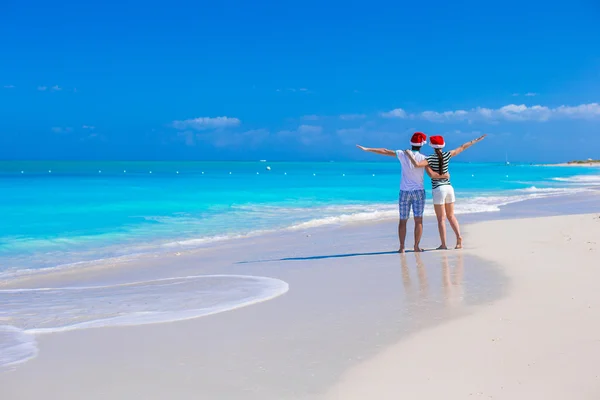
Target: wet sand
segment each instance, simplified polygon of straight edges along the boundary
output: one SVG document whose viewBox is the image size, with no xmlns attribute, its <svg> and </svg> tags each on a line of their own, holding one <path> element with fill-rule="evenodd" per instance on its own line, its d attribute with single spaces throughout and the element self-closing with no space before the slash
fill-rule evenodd
<svg viewBox="0 0 600 400">
<path fill-rule="evenodd" d="M 466 385 L 472 393 L 518 381 L 510 370 L 485 369 L 476 363 L 494 355 L 505 355 L 496 364 L 524 361 L 522 340 L 534 340 L 527 332 L 539 334 L 542 328 L 549 340 L 536 342 L 536 360 L 570 361 L 552 358 L 558 343 L 573 357 L 586 350 L 548 334 L 547 328 L 574 322 L 573 330 L 585 328 L 557 303 L 568 291 L 556 283 L 568 276 L 571 263 L 563 264 L 573 251 L 582 252 L 580 248 L 564 248 L 544 237 L 556 223 L 562 224 L 559 232 L 571 232 L 574 221 L 587 227 L 574 237 L 578 242 L 594 234 L 580 216 L 561 217 L 561 221 L 508 219 L 544 209 L 548 216 L 565 210 L 565 203 L 573 213 L 598 210 L 598 196 L 534 201 L 509 206 L 501 213 L 463 217 L 467 238 L 465 250 L 400 255 L 392 251 L 397 248 L 394 222 L 324 228 L 237 241 L 178 255 L 173 254 L 83 271 L 66 271 L 50 276 L 21 279 L 3 287 L 78 286 L 86 284 L 110 284 L 188 275 L 232 274 L 272 277 L 289 283 L 289 293 L 263 303 L 192 320 L 141 326 L 84 329 L 36 336 L 38 357 L 0 373 L 0 399 L 34 399 L 42 396 L 65 399 L 98 399 L 161 398 L 280 399 L 363 398 L 368 394 L 383 399 L 406 395 L 410 398 L 463 398 Z M 517 331 L 501 331 L 505 325 L 488 316 L 505 303 L 524 305 L 516 320 Z M 432 381 L 465 383 L 448 386 L 458 397 L 440 395 L 422 388 Z M 544 254 L 549 246 L 554 250 L 541 261 L 551 269 L 537 267 L 526 275 L 510 264 L 522 260 L 525 265 L 537 265 L 536 254 Z M 423 246 L 430 249 L 438 245 L 434 221 L 428 218 Z M 504 251 L 494 243 L 521 238 L 520 251 Z M 570 277 L 570 285 L 578 286 L 578 279 L 586 279 L 588 290 L 596 276 L 587 267 L 585 274 Z M 489 345 L 497 337 L 510 338 L 502 352 L 490 354 Z M 531 394 L 548 392 L 531 379 L 527 388 Z M 593 383 L 584 372 L 578 385 L 588 388 Z M 595 307 L 597 299 L 589 292 L 585 303 Z M 520 235 L 498 235 L 506 229 L 517 229 Z M 468 362 L 463 364 L 464 352 L 469 352 Z M 580 359 L 584 360 L 595 355 L 591 351 Z M 516 389 L 509 393 L 524 399 Z M 548 303 L 558 289 L 560 296 Z M 501 221 L 480 222 L 491 217 Z M 534 246 L 534 256 L 526 254 Z M 512 312 L 502 318 L 515 318 Z M 589 335 L 597 333 L 593 325 Z"/>
<path fill-rule="evenodd" d="M 600 399 L 600 377 L 596 363 L 600 356 L 600 324 L 597 318 L 600 302 L 597 286 L 600 276 L 598 257 L 600 249 L 600 209 L 594 214 L 483 222 L 467 227 L 470 245 L 466 253 L 483 256 L 498 263 L 503 271 L 511 280 L 511 287 L 506 297 L 494 303 L 478 306 L 479 310 L 460 320 L 455 320 L 413 336 L 392 346 L 348 373 L 326 397 L 332 399 L 363 399 L 368 396 L 380 399 L 389 399 L 402 397 L 424 399 L 455 399 L 478 398 L 509 399 Z"/>
</svg>

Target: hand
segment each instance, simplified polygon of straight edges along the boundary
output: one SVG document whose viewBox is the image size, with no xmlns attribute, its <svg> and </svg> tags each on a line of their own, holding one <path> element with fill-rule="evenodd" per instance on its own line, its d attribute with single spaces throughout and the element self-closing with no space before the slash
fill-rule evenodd
<svg viewBox="0 0 600 400">
<path fill-rule="evenodd" d="M 443 179 L 448 179 L 449 181 L 450 177 L 450 174 L 448 173 L 444 174 L 440 177 Z"/>
<path fill-rule="evenodd" d="M 358 145 L 355 146 L 361 150 L 366 151 L 368 151 L 368 148 Z"/>
<path fill-rule="evenodd" d="M 488 134 L 485 134 L 483 135 L 478 138 L 474 140 L 474 142 L 478 142 L 484 139 L 487 135 Z"/>
</svg>

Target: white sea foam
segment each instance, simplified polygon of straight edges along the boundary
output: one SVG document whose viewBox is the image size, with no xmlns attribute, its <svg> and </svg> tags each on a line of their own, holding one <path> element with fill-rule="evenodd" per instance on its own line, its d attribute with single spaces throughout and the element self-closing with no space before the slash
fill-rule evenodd
<svg viewBox="0 0 600 400">
<path fill-rule="evenodd" d="M 587 190 L 583 188 L 539 188 L 535 186 L 532 186 L 524 189 L 517 189 L 517 192 L 530 193 L 542 193 L 558 195 L 567 194 L 573 194 L 582 192 Z"/>
<path fill-rule="evenodd" d="M 552 180 L 556 181 L 576 184 L 583 185 L 600 185 L 600 175 L 577 175 L 570 177 L 560 177 L 552 178 Z"/>
<path fill-rule="evenodd" d="M 288 291 L 288 284 L 278 279 L 254 276 L 222 275 L 207 275 L 170 278 L 104 286 L 24 289 L 10 289 L 0 290 L 0 301 L 3 305 L 0 314 L 4 321 L 29 333 L 48 333 L 65 330 L 100 327 L 135 325 L 168 322 L 199 317 L 237 308 L 274 298 Z"/>
<path fill-rule="evenodd" d="M 460 214 L 491 212 L 500 211 L 500 207 L 510 204 L 532 199 L 541 198 L 579 193 L 587 189 L 543 188 L 538 188 L 533 186 L 529 188 L 516 190 L 520 194 L 514 194 L 503 196 L 485 196 L 470 198 L 464 200 L 460 200 L 455 203 L 455 213 Z M 313 219 L 305 222 L 299 223 L 287 228 L 289 230 L 301 230 L 318 227 L 326 225 L 356 223 L 391 219 L 397 217 L 397 206 L 387 204 L 371 205 L 370 211 L 366 211 L 351 213 L 346 213 L 339 215 Z M 425 208 L 425 216 L 431 216 L 436 215 L 433 208 L 429 203 Z"/>
<path fill-rule="evenodd" d="M 37 350 L 32 335 L 79 329 L 164 323 L 202 317 L 247 306 L 272 299 L 288 291 L 288 284 L 278 279 L 254 276 L 222 275 L 208 275 L 171 278 L 104 286 L 25 289 L 12 289 L 0 290 L 0 319 L 5 326 L 0 327 L 0 366 L 22 362 L 36 355 Z"/>
<path fill-rule="evenodd" d="M 0 325 L 0 369 L 18 364 L 24 362 L 36 356 L 38 352 L 37 346 L 33 335 L 13 326 L 4 325 Z"/>
</svg>

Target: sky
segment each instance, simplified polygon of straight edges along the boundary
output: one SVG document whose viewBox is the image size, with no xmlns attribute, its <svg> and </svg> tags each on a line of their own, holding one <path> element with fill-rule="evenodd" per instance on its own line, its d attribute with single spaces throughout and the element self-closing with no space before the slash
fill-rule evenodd
<svg viewBox="0 0 600 400">
<path fill-rule="evenodd" d="M 444 135 L 449 149 L 485 133 L 487 139 L 460 156 L 463 161 L 551 162 L 600 156 L 600 3 L 592 0 L 506 0 L 502 2 L 425 0 L 421 1 L 243 1 L 223 0 L 216 2 L 172 0 L 168 2 L 129 0 L 80 1 L 0 0 L 0 159 L 55 160 L 341 160 L 376 161 L 378 156 L 358 152 L 354 144 L 395 149 L 406 148 L 412 132 L 422 131 L 429 135 Z"/>
</svg>

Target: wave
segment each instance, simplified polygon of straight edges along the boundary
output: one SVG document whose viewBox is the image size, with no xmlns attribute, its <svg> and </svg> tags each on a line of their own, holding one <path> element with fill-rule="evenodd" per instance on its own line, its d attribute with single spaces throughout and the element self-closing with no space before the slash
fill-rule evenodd
<svg viewBox="0 0 600 400">
<path fill-rule="evenodd" d="M 552 180 L 562 182 L 578 184 L 583 185 L 600 185 L 600 175 L 575 175 L 577 176 L 565 177 L 559 177 L 551 178 Z"/>
<path fill-rule="evenodd" d="M 0 369 L 13 366 L 27 361 L 37 356 L 38 350 L 35 339 L 33 335 L 13 326 L 4 325 L 0 325 Z"/>
<path fill-rule="evenodd" d="M 533 186 L 529 188 L 516 190 L 516 192 L 528 194 L 523 194 L 500 196 L 483 196 L 470 198 L 463 202 L 460 201 L 455 204 L 455 214 L 465 214 L 489 212 L 495 212 L 500 211 L 500 207 L 510 204 L 533 199 L 574 194 L 586 191 L 585 189 L 543 188 L 538 188 Z M 389 219 L 396 218 L 398 213 L 397 207 L 386 204 L 375 207 L 377 211 L 361 212 L 319 218 L 296 224 L 286 229 L 289 230 L 302 230 L 321 226 L 338 224 L 336 225 L 384 220 Z M 424 216 L 434 216 L 435 212 L 431 204 L 426 204 Z"/>
<path fill-rule="evenodd" d="M 569 188 L 539 188 L 535 186 L 533 186 L 523 189 L 517 189 L 516 192 L 533 193 L 543 193 L 560 195 L 565 194 L 573 194 L 581 192 L 586 190 L 585 189 Z"/>
<path fill-rule="evenodd" d="M 38 354 L 33 335 L 52 333 L 80 329 L 154 324 L 192 319 L 232 310 L 270 300 L 287 292 L 289 288 L 287 283 L 278 279 L 255 276 L 229 275 L 206 275 L 169 278 L 105 286 L 24 289 L 12 289 L 0 290 L 4 326 L 0 326 L 0 367 L 26 361 Z"/>
</svg>

